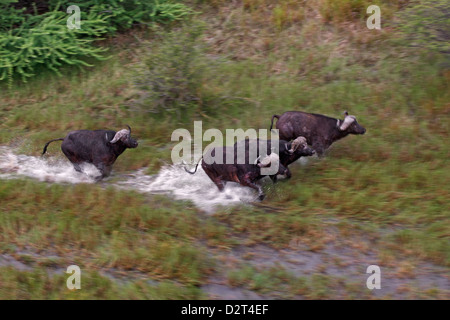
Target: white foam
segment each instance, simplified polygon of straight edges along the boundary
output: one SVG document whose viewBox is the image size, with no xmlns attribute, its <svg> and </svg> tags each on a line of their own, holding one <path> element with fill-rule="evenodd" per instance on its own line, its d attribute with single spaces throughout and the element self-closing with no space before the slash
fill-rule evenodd
<svg viewBox="0 0 450 320">
<path fill-rule="evenodd" d="M 100 175 L 100 173 L 92 164 L 83 164 L 80 166 L 85 173 L 76 172 L 72 165 L 68 160 L 64 160 L 47 157 L 37 157 L 19 154 L 15 154 L 11 148 L 0 146 L 0 178 L 5 179 L 11 179 L 19 177 L 28 177 L 43 181 L 61 183 L 95 183 L 95 177 Z"/>
<path fill-rule="evenodd" d="M 258 195 L 256 191 L 233 182 L 227 182 L 224 191 L 220 192 L 217 187 L 206 174 L 200 166 L 194 175 L 187 173 L 181 165 L 164 166 L 157 175 L 145 175 L 145 168 L 124 176 L 118 176 L 119 180 L 111 184 L 116 187 L 130 189 L 149 194 L 166 194 L 178 200 L 190 200 L 199 208 L 209 213 L 214 212 L 218 206 L 230 206 L 257 201 Z M 49 156 L 39 157 L 17 154 L 10 147 L 0 146 L 0 179 L 16 179 L 22 177 L 27 177 L 42 181 L 54 183 L 95 183 L 95 177 L 101 174 L 92 164 L 84 164 L 80 166 L 84 173 L 76 172 L 72 165 L 67 159 L 57 158 Z"/>
<path fill-rule="evenodd" d="M 149 176 L 144 174 L 144 169 L 139 170 L 135 173 L 131 175 L 129 179 L 117 183 L 124 187 L 134 189 L 143 192 L 155 194 L 156 193 L 171 194 L 175 199 L 190 200 L 199 208 L 210 213 L 215 211 L 218 206 L 230 206 L 239 204 L 252 202 L 257 199 L 257 193 L 255 190 L 245 187 L 233 182 L 227 182 L 224 191 L 220 192 L 217 187 L 206 174 L 200 166 L 195 174 L 190 174 L 185 171 L 181 165 L 164 166 L 156 176 Z"/>
</svg>

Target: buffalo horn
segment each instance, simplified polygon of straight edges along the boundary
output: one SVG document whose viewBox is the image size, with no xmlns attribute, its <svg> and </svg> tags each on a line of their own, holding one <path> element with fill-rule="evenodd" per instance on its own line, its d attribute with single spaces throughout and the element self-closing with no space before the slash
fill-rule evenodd
<svg viewBox="0 0 450 320">
<path fill-rule="evenodd" d="M 129 130 L 125 129 L 123 129 L 119 131 L 115 134 L 114 138 L 110 141 L 111 144 L 115 143 L 124 137 L 125 137 L 129 135 Z"/>
<path fill-rule="evenodd" d="M 345 131 L 356 119 L 355 116 L 350 115 L 346 115 L 346 116 L 343 122 L 340 126 L 339 128 L 341 131 Z"/>
</svg>

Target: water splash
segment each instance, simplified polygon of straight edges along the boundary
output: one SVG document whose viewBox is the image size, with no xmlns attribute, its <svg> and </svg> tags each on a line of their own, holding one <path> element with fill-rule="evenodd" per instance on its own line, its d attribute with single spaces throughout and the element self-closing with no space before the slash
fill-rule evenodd
<svg viewBox="0 0 450 320">
<path fill-rule="evenodd" d="M 179 165 L 163 167 L 157 175 L 145 175 L 145 168 L 127 175 L 119 175 L 114 183 L 106 181 L 105 182 L 119 188 L 129 189 L 151 194 L 165 194 L 180 200 L 190 200 L 199 208 L 208 213 L 212 213 L 220 206 L 233 206 L 239 204 L 257 201 L 257 193 L 253 190 L 233 182 L 227 182 L 224 192 L 220 192 L 200 166 L 194 175 L 189 174 Z M 84 173 L 76 172 L 68 160 L 49 157 L 39 157 L 17 154 L 10 147 L 0 146 L 0 179 L 16 179 L 22 177 L 27 177 L 42 181 L 54 183 L 95 183 L 95 177 L 100 175 L 99 171 L 92 164 L 81 164 Z"/>
<path fill-rule="evenodd" d="M 85 173 L 80 173 L 75 171 L 72 165 L 69 161 L 65 160 L 50 158 L 44 158 L 19 154 L 15 154 L 11 148 L 2 146 L 0 148 L 0 179 L 13 179 L 19 177 L 28 177 L 43 181 L 59 183 L 95 183 L 95 177 L 100 175 L 100 173 L 92 164 L 84 164 L 80 166 Z"/>
<path fill-rule="evenodd" d="M 156 176 L 149 176 L 144 174 L 144 169 L 139 170 L 124 181 L 118 182 L 120 186 L 142 192 L 154 194 L 160 193 L 172 195 L 175 199 L 190 200 L 199 208 L 209 213 L 214 212 L 218 206 L 231 206 L 239 204 L 254 202 L 257 198 L 257 193 L 253 190 L 233 182 L 227 182 L 224 191 L 220 192 L 217 187 L 206 174 L 200 166 L 194 175 L 187 173 L 181 165 L 164 166 Z"/>
</svg>

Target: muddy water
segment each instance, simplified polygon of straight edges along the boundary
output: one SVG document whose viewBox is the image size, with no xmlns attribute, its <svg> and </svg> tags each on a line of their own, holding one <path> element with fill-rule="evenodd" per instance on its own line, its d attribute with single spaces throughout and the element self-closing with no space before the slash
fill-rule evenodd
<svg viewBox="0 0 450 320">
<path fill-rule="evenodd" d="M 330 277 L 329 294 L 334 299 L 345 298 L 346 291 L 345 286 L 353 286 L 358 294 L 359 298 L 368 299 L 372 298 L 381 299 L 387 298 L 394 299 L 417 299 L 423 291 L 438 289 L 450 298 L 450 276 L 447 268 L 419 260 L 403 258 L 399 261 L 407 262 L 412 268 L 408 272 L 402 269 L 401 265 L 384 263 L 375 249 L 362 251 L 351 247 L 348 243 L 362 240 L 358 238 L 341 240 L 327 244 L 322 250 L 316 252 L 301 248 L 296 249 L 292 247 L 285 249 L 277 250 L 265 245 L 245 246 L 238 246 L 226 253 L 222 253 L 215 257 L 223 263 L 215 276 L 210 279 L 210 283 L 201 287 L 212 299 L 278 299 L 281 293 L 273 292 L 264 295 L 241 288 L 230 287 L 227 278 L 227 272 L 244 265 L 250 265 L 260 271 L 272 269 L 285 270 L 294 276 L 309 279 L 313 276 L 322 275 Z M 366 272 L 369 265 L 378 265 L 381 269 L 381 289 L 368 290 L 366 282 L 369 276 Z M 304 296 L 289 296 L 290 299 L 304 299 Z M 331 228 L 328 232 L 334 232 Z"/>
</svg>

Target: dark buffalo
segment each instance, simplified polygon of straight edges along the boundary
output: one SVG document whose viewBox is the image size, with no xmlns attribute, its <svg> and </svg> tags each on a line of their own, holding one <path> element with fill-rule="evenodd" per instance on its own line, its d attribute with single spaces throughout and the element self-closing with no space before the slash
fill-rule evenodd
<svg viewBox="0 0 450 320">
<path fill-rule="evenodd" d="M 258 158 L 255 163 L 237 164 L 236 154 L 234 151 L 235 147 L 218 147 L 208 150 L 206 153 L 201 159 L 202 163 L 202 167 L 205 172 L 216 185 L 220 191 L 224 191 L 224 181 L 230 181 L 240 183 L 241 185 L 250 187 L 258 191 L 260 201 L 264 199 L 265 195 L 261 187 L 255 182 L 266 176 L 261 174 L 261 169 L 268 167 L 273 163 L 278 166 L 277 173 L 283 175 L 286 173 L 286 168 L 279 163 L 279 159 L 277 154 L 273 153 L 265 157 L 261 161 Z M 211 158 L 216 158 L 216 151 L 219 156 L 222 151 L 223 159 L 223 163 L 212 163 Z M 226 164 L 226 155 L 228 154 L 234 157 L 234 163 L 230 164 Z M 194 171 L 190 172 L 185 168 L 186 172 L 193 174 L 197 171 L 198 163 L 197 164 Z"/>
<path fill-rule="evenodd" d="M 274 164 L 276 172 L 269 175 L 274 183 L 278 174 L 290 177 L 290 172 L 284 164 L 289 164 L 295 161 L 302 156 L 311 155 L 315 152 L 305 144 L 306 139 L 300 137 L 292 142 L 284 141 L 279 141 L 279 155 L 273 151 L 272 142 L 263 140 L 245 140 L 238 142 L 232 147 L 218 147 L 208 150 L 201 159 L 202 163 L 202 167 L 205 172 L 216 185 L 220 191 L 223 191 L 225 181 L 233 181 L 252 188 L 258 191 L 260 201 L 265 197 L 261 187 L 254 183 L 269 174 L 263 173 L 263 168 L 267 168 Z M 188 173 L 193 174 L 197 171 L 198 163 L 192 173 L 185 168 Z M 227 158 L 231 159 L 231 163 L 227 163 Z"/>
<path fill-rule="evenodd" d="M 278 140 L 278 151 L 280 162 L 286 169 L 286 177 L 289 178 L 291 177 L 291 173 L 288 167 L 291 164 L 296 161 L 301 157 L 307 156 L 311 156 L 315 154 L 315 150 L 308 146 L 305 138 L 300 136 L 292 141 Z M 250 150 L 250 148 L 256 148 L 258 157 L 261 156 L 260 148 L 261 144 L 265 146 L 265 150 L 270 151 L 274 148 L 272 140 L 259 140 L 261 139 L 251 140 L 247 139 L 234 144 L 237 153 L 237 148 L 241 147 L 245 144 L 245 150 Z M 277 179 L 277 175 L 270 175 L 270 177 L 275 184 Z M 250 164 L 254 159 L 248 159 Z"/>
<path fill-rule="evenodd" d="M 135 139 L 131 138 L 131 128 L 127 125 L 128 129 L 123 129 L 117 132 L 110 130 L 79 130 L 69 132 L 65 138 L 53 139 L 45 144 L 42 155 L 46 153 L 48 145 L 54 141 L 63 141 L 61 147 L 62 151 L 73 165 L 76 171 L 81 172 L 80 164 L 84 162 L 90 163 L 96 166 L 101 173 L 99 180 L 109 175 L 111 171 L 112 167 L 118 156 L 122 154 L 127 148 L 135 148 L 139 145 Z"/>
<path fill-rule="evenodd" d="M 364 134 L 367 130 L 358 123 L 355 117 L 345 112 L 345 116 L 344 120 L 333 118 L 318 114 L 308 113 L 297 111 L 284 112 L 281 116 L 275 114 L 272 118 L 271 128 L 272 130 L 274 117 L 278 119 L 276 127 L 279 131 L 279 138 L 285 140 L 292 140 L 299 136 L 303 136 L 307 139 L 307 143 L 312 146 L 319 156 L 322 156 L 325 150 L 334 142 L 345 137 L 349 134 Z"/>
</svg>

